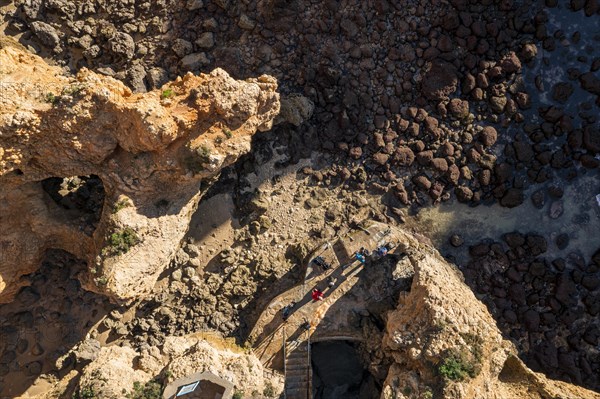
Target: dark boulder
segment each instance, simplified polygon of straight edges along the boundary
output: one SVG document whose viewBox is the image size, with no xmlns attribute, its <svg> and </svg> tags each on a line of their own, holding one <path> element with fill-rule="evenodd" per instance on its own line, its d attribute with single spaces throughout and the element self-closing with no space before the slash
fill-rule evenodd
<svg viewBox="0 0 600 399">
<path fill-rule="evenodd" d="M 532 203 L 536 209 L 541 209 L 544 207 L 545 203 L 545 199 L 544 190 L 540 189 L 538 190 L 532 194 L 531 199 Z"/>
<path fill-rule="evenodd" d="M 524 313 L 522 317 L 524 326 L 527 330 L 531 332 L 535 332 L 539 331 L 540 321 L 540 317 L 539 313 L 532 309 L 529 309 Z"/>
<path fill-rule="evenodd" d="M 473 193 L 471 189 L 465 186 L 458 186 L 460 187 L 456 187 L 454 191 L 457 198 L 459 202 L 463 202 L 464 203 L 470 201 L 473 197 Z"/>
<path fill-rule="evenodd" d="M 520 71 L 522 66 L 520 61 L 516 54 L 511 51 L 500 61 L 500 66 L 504 72 L 508 74 L 514 73 Z"/>
<path fill-rule="evenodd" d="M 469 247 L 469 253 L 471 256 L 476 258 L 486 256 L 490 251 L 490 245 L 485 243 L 480 243 L 476 245 L 474 245 Z"/>
<path fill-rule="evenodd" d="M 479 135 L 479 139 L 481 142 L 485 147 L 489 147 L 495 144 L 497 140 L 497 132 L 495 128 L 491 126 L 485 126 Z"/>
<path fill-rule="evenodd" d="M 586 149 L 595 153 L 600 153 L 600 129 L 595 126 L 589 125 L 584 128 L 583 135 L 583 143 Z"/>
<path fill-rule="evenodd" d="M 564 233 L 560 234 L 556 237 L 555 242 L 556 246 L 561 250 L 564 250 L 569 244 L 570 239 L 569 238 L 568 234 Z"/>
<path fill-rule="evenodd" d="M 513 233 L 508 233 L 503 236 L 503 240 L 512 248 L 515 248 L 521 246 L 525 244 L 525 237 L 523 234 L 516 232 L 511 232 Z"/>
<path fill-rule="evenodd" d="M 559 275 L 555 289 L 555 296 L 558 301 L 567 307 L 575 306 L 577 303 L 577 287 L 571 277 L 568 273 L 563 273 Z"/>
<path fill-rule="evenodd" d="M 530 250 L 530 255 L 536 256 L 547 251 L 547 242 L 545 238 L 539 235 L 535 234 L 527 234 L 526 241 L 528 246 Z"/>
<path fill-rule="evenodd" d="M 413 177 L 412 182 L 419 188 L 423 190 L 429 190 L 431 187 L 431 181 L 424 175 L 421 175 Z"/>
<path fill-rule="evenodd" d="M 513 188 L 509 188 L 499 202 L 501 205 L 508 208 L 512 208 L 517 206 L 523 203 L 524 199 L 524 195 L 522 189 Z"/>
<path fill-rule="evenodd" d="M 412 150 L 409 147 L 403 146 L 402 147 L 398 147 L 394 153 L 393 158 L 396 163 L 400 166 L 411 166 L 414 161 L 415 156 Z"/>
<path fill-rule="evenodd" d="M 456 68 L 451 64 L 439 60 L 433 62 L 428 70 L 423 77 L 421 88 L 422 95 L 430 100 L 439 101 L 448 98 L 448 96 L 456 91 L 458 82 Z"/>
<path fill-rule="evenodd" d="M 448 165 L 447 161 L 443 158 L 433 158 L 431 161 L 431 165 L 434 170 L 439 173 L 442 174 L 448 171 Z"/>
<path fill-rule="evenodd" d="M 600 96 L 600 79 L 596 77 L 594 73 L 588 72 L 579 76 L 579 80 L 582 88 L 587 91 L 593 94 Z"/>
</svg>

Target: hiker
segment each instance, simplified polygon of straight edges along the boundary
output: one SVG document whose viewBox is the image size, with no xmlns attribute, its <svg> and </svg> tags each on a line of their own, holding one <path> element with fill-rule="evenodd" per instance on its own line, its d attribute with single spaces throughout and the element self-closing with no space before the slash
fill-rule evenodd
<svg viewBox="0 0 600 399">
<path fill-rule="evenodd" d="M 297 302 L 293 301 L 292 302 L 283 308 L 282 315 L 283 321 L 285 321 L 289 318 L 290 314 L 296 303 Z"/>
<path fill-rule="evenodd" d="M 363 247 L 361 247 L 359 251 L 359 253 L 365 257 L 366 259 L 366 257 L 370 256 L 370 251 L 367 249 Z"/>
<path fill-rule="evenodd" d="M 388 248 L 384 245 L 381 246 L 377 248 L 377 253 L 380 257 L 384 257 L 388 252 Z"/>
<path fill-rule="evenodd" d="M 313 260 L 314 264 L 315 263 L 319 266 L 325 271 L 329 269 L 331 266 L 325 261 L 323 257 L 319 256 L 315 257 Z"/>
<path fill-rule="evenodd" d="M 316 288 L 315 287 L 312 291 L 312 297 L 313 301 L 319 301 L 324 299 L 324 295 L 323 292 Z"/>
<path fill-rule="evenodd" d="M 334 287 L 336 280 L 336 279 L 331 276 L 328 276 L 327 279 L 328 284 L 327 284 L 330 289 Z"/>
<path fill-rule="evenodd" d="M 311 326 L 309 322 L 306 319 L 303 324 L 300 327 L 301 329 L 306 330 L 310 330 Z"/>
<path fill-rule="evenodd" d="M 364 255 L 362 253 L 358 252 L 355 254 L 355 258 L 362 264 L 365 264 L 366 260 Z"/>
</svg>

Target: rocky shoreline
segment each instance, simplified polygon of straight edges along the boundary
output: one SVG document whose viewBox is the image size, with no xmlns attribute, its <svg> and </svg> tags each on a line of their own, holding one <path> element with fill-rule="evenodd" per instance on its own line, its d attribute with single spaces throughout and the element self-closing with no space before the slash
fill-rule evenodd
<svg viewBox="0 0 600 399">
<path fill-rule="evenodd" d="M 423 209 L 455 201 L 472 207 L 496 205 L 510 209 L 529 203 L 553 220 L 565 220 L 565 189 L 583 177 L 600 182 L 600 59 L 597 52 L 600 5 L 597 0 L 495 1 L 333 1 L 273 0 L 249 1 L 211 0 L 110 1 L 20 0 L 0 4 L 0 33 L 17 39 L 31 51 L 74 74 L 82 68 L 122 81 L 136 94 L 160 89 L 161 104 L 168 108 L 173 100 L 162 96 L 177 84 L 162 85 L 188 73 L 208 73 L 221 66 L 236 80 L 268 74 L 276 78 L 284 122 L 252 137 L 252 151 L 221 171 L 217 181 L 195 179 L 182 172 L 180 179 L 200 185 L 204 201 L 216 199 L 232 206 L 222 217 L 235 222 L 221 234 L 191 225 L 178 226 L 182 245 L 169 249 L 169 263 L 145 283 L 146 295 L 132 307 L 108 305 L 100 296 L 94 301 L 106 307 L 99 335 L 142 351 L 162 346 L 169 337 L 214 330 L 243 344 L 252 322 L 275 294 L 297 282 L 304 257 L 316 242 L 333 238 L 366 218 L 413 229 Z M 486 305 L 506 338 L 513 341 L 527 366 L 555 378 L 598 391 L 600 387 L 600 327 L 598 317 L 600 262 L 597 251 L 589 260 L 570 241 L 569 233 L 554 234 L 535 226 L 526 231 L 505 231 L 480 243 L 468 242 L 470 260 L 458 264 L 467 284 Z M 44 189 L 61 208 L 82 210 L 80 227 L 91 238 L 97 226 L 105 195 L 94 183 L 92 195 L 78 189 L 89 177 L 63 176 L 45 182 Z M 15 370 L 14 361 L 22 345 L 9 332 L 0 359 L 2 377 Z M 4 308 L 2 324 L 30 323 L 33 315 Z M 21 290 L 16 297 L 42 295 L 35 283 L 39 278 L 35 271 L 27 276 L 33 287 Z M 446 232 L 452 246 L 464 246 L 460 229 Z M 27 364 L 28 379 L 43 372 L 39 359 Z M 210 144 L 224 153 L 228 135 L 226 130 Z M 569 252 L 565 258 L 544 255 L 550 245 Z M 577 226 L 597 223 L 582 213 L 580 219 L 564 221 Z M 146 198 L 147 206 L 161 215 L 160 198 Z M 227 120 L 238 122 L 232 101 Z M 119 199 L 109 192 L 110 206 L 119 208 Z M 145 157 L 130 157 L 141 165 Z M 125 205 L 127 216 L 135 210 Z"/>
<path fill-rule="evenodd" d="M 75 8 L 67 2 L 26 2 L 7 15 L 8 30 L 25 32 L 20 41 L 34 45 L 60 63 L 77 69 L 85 66 L 126 81 L 136 92 L 159 87 L 167 80 L 190 70 L 197 73 L 225 65 L 233 77 L 246 77 L 247 71 L 271 74 L 278 78 L 282 92 L 300 91 L 317 105 L 312 123 L 293 130 L 297 148 L 290 149 L 301 154 L 317 148 L 348 157 L 347 168 L 319 171 L 321 176 L 355 180 L 359 188 L 367 179 L 371 187 L 393 193 L 399 205 L 424 204 L 446 200 L 453 192 L 459 200 L 473 204 L 498 200 L 502 206 L 515 207 L 524 201 L 523 189 L 532 184 L 577 177 L 579 165 L 592 170 L 598 168 L 599 134 L 596 117 L 589 111 L 598 105 L 598 58 L 583 57 L 579 69 L 569 69 L 569 81 L 557 82 L 545 89 L 542 75 L 536 76 L 536 83 L 524 81 L 523 67 L 548 62 L 545 53 L 561 46 L 575 46 L 582 34 L 578 32 L 569 38 L 548 24 L 551 7 L 581 9 L 577 4 L 549 4 L 546 8 L 511 2 L 473 4 L 457 1 L 447 4 L 422 3 L 411 6 L 381 0 L 369 7 L 355 3 L 308 5 L 298 1 L 286 6 L 276 1 L 235 3 L 226 1 L 206 2 L 161 2 L 151 5 L 82 3 Z M 567 114 L 563 108 L 578 85 L 589 94 L 587 101 L 581 101 L 578 114 Z M 598 13 L 592 0 L 583 6 L 586 19 Z M 550 103 L 541 102 L 539 96 L 547 91 L 552 95 Z M 498 135 L 498 127 L 519 132 Z M 504 150 L 494 145 L 499 138 Z"/>
<path fill-rule="evenodd" d="M 599 386 L 598 375 L 598 346 L 600 331 L 597 322 L 600 306 L 598 291 L 600 284 L 600 250 L 589 261 L 572 252 L 568 258 L 549 259 L 544 256 L 547 246 L 546 240 L 540 235 L 514 232 L 505 234 L 502 242 L 483 243 L 469 248 L 472 259 L 463 271 L 466 281 L 487 306 L 498 322 L 504 334 L 517 342 L 520 349 L 526 355 L 524 359 L 528 366 L 551 377 L 595 388 Z"/>
</svg>

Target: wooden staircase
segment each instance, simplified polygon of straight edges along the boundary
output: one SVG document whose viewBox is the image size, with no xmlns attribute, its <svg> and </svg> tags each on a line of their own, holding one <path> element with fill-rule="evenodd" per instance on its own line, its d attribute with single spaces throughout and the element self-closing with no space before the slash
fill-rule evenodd
<svg viewBox="0 0 600 399">
<path fill-rule="evenodd" d="M 312 376 L 312 368 L 310 362 L 310 344 L 308 340 L 297 338 L 299 339 L 286 342 L 285 355 L 285 399 L 310 399 L 312 396 L 311 390 Z"/>
</svg>

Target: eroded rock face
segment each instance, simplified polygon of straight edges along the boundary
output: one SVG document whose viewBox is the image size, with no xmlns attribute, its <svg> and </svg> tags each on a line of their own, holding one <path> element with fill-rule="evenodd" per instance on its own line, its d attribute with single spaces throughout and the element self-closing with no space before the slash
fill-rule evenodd
<svg viewBox="0 0 600 399">
<path fill-rule="evenodd" d="M 283 387 L 281 377 L 274 375 L 270 378 L 266 378 L 264 367 L 254 354 L 246 352 L 222 339 L 215 337 L 208 340 L 191 335 L 180 337 L 169 337 L 162 348 L 151 347 L 139 352 L 129 347 L 112 346 L 102 348 L 95 359 L 83 369 L 78 389 L 91 389 L 102 398 L 123 399 L 123 392 L 130 392 L 135 382 L 146 383 L 163 371 L 169 376 L 165 382 L 165 386 L 175 380 L 201 372 L 209 371 L 233 384 L 236 390 L 250 397 L 252 392 L 263 392 L 266 386 L 272 387 L 273 392 L 281 392 Z M 137 362 L 139 367 L 132 366 Z"/>
<path fill-rule="evenodd" d="M 413 397 L 407 391 L 420 397 L 466 398 L 502 398 L 515 397 L 524 398 L 559 397 L 597 398 L 599 394 L 570 384 L 549 379 L 528 369 L 518 357 L 514 344 L 503 338 L 492 316 L 463 281 L 463 275 L 452 265 L 446 262 L 437 252 L 426 246 L 422 246 L 409 257 L 416 271 L 410 291 L 401 295 L 397 309 L 389 313 L 382 350 L 395 361 L 390 368 L 382 390 L 382 398 L 404 398 Z M 454 373 L 463 372 L 463 378 L 447 378 Z M 445 364 L 449 365 L 444 372 L 441 367 Z M 456 360 L 453 364 L 450 359 Z"/>
<path fill-rule="evenodd" d="M 42 59 L 14 46 L 5 44 L 0 50 L 0 204 L 1 247 L 0 278 L 0 301 L 8 301 L 21 285 L 20 276 L 34 272 L 47 248 L 62 248 L 88 261 L 89 273 L 80 277 L 87 289 L 105 293 L 117 300 L 131 299 L 147 293 L 176 250 L 198 201 L 200 181 L 214 175 L 249 150 L 251 134 L 269 129 L 280 108 L 276 79 L 266 76 L 237 82 L 221 69 L 197 76 L 189 74 L 152 92 L 135 94 L 120 82 L 83 69 L 73 78 L 63 76 L 60 69 L 46 65 Z M 96 230 L 84 228 L 79 220 L 51 201 L 44 192 L 40 181 L 50 177 L 90 176 L 95 175 L 101 179 L 105 192 L 104 206 Z"/>
</svg>

